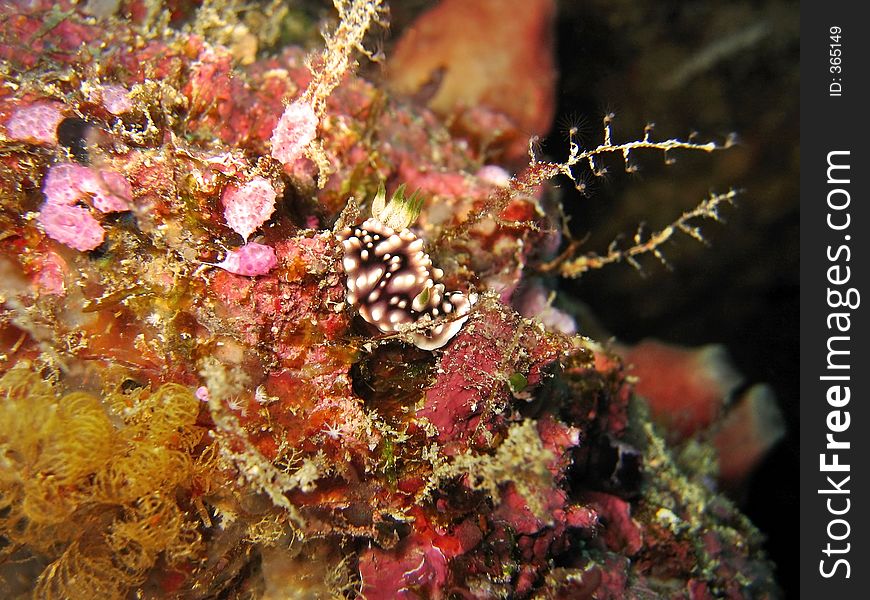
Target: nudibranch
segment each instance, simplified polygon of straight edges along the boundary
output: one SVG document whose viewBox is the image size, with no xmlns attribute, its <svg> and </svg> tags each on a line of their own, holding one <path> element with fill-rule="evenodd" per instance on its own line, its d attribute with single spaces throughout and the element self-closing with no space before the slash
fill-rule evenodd
<svg viewBox="0 0 870 600">
<path fill-rule="evenodd" d="M 355 226 L 346 228 L 337 234 L 343 245 L 344 253 L 342 264 L 347 277 L 347 302 L 356 307 L 363 319 L 385 333 L 407 330 L 414 345 L 425 350 L 432 350 L 442 347 L 461 330 L 477 297 L 474 293 L 467 294 L 458 291 L 448 292 L 440 281 L 444 272 L 433 265 L 431 260 L 424 250 L 423 240 L 408 228 L 419 214 L 420 203 L 415 194 L 404 199 L 404 186 L 399 187 L 388 204 L 385 199 L 385 191 L 382 185 L 372 204 L 372 217 Z"/>
</svg>

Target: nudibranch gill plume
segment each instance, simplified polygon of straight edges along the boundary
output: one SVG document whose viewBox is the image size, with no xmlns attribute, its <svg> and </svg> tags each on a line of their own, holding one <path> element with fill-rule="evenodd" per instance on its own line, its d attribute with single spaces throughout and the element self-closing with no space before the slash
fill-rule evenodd
<svg viewBox="0 0 870 600">
<path fill-rule="evenodd" d="M 344 252 L 342 264 L 347 277 L 347 302 L 356 307 L 361 317 L 384 333 L 407 331 L 414 344 L 423 350 L 432 350 L 442 347 L 461 330 L 477 297 L 475 293 L 448 292 L 440 281 L 444 271 L 434 266 L 424 250 L 423 240 L 407 227 L 419 213 L 420 203 L 414 195 L 404 199 L 404 186 L 400 186 L 389 202 L 385 203 L 385 191 L 382 186 L 372 204 L 372 217 L 355 226 L 347 227 L 338 233 Z"/>
</svg>

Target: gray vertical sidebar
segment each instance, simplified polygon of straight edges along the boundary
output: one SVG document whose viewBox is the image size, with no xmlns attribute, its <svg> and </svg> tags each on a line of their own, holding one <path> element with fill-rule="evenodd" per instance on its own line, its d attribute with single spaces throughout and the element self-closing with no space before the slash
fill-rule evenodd
<svg viewBox="0 0 870 600">
<path fill-rule="evenodd" d="M 867 314 L 870 309 L 870 288 L 867 284 L 870 262 L 870 100 L 866 89 L 870 71 L 870 28 L 862 3 L 841 0 L 824 2 L 817 0 L 801 3 L 801 223 L 800 262 L 801 266 L 800 449 L 801 460 L 800 567 L 801 598 L 857 599 L 870 598 L 870 541 L 868 491 L 870 481 L 870 331 Z"/>
</svg>

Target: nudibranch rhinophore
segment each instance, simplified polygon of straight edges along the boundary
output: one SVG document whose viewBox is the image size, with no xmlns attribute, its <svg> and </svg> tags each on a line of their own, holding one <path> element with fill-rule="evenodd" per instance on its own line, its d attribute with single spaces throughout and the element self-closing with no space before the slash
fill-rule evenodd
<svg viewBox="0 0 870 600">
<path fill-rule="evenodd" d="M 337 234 L 344 247 L 343 267 L 347 277 L 347 302 L 356 307 L 363 319 L 385 333 L 407 329 L 414 344 L 423 350 L 432 350 L 442 347 L 461 330 L 477 297 L 475 293 L 447 292 L 440 281 L 444 272 L 433 265 L 429 256 L 425 253 L 422 240 L 407 227 L 419 211 L 419 204 L 415 208 L 413 195 L 405 201 L 401 187 L 385 207 L 383 189 L 379 191 L 372 208 L 373 217 L 356 226 L 346 228 Z"/>
</svg>

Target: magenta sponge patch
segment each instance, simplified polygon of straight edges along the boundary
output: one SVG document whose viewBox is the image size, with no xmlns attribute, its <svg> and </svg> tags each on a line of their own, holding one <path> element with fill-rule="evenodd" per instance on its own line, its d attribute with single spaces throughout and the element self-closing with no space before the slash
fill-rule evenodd
<svg viewBox="0 0 870 600">
<path fill-rule="evenodd" d="M 223 261 L 215 265 L 233 274 L 252 277 L 268 274 L 277 264 L 277 257 L 273 248 L 263 244 L 252 242 L 237 249 L 229 251 Z"/>
<path fill-rule="evenodd" d="M 79 251 L 87 251 L 95 249 L 103 242 L 105 231 L 93 214 L 92 208 L 102 213 L 121 212 L 131 209 L 132 191 L 131 185 L 123 175 L 114 171 L 97 169 L 72 163 L 63 163 L 50 167 L 43 181 L 43 193 L 45 200 L 38 217 L 38 222 L 49 237 Z"/>
<path fill-rule="evenodd" d="M 64 105 L 58 102 L 46 101 L 23 106 L 14 111 L 6 124 L 6 131 L 9 139 L 39 144 L 54 145 L 58 144 L 57 127 L 64 118 Z"/>
<path fill-rule="evenodd" d="M 286 107 L 273 133 L 271 140 L 271 156 L 285 165 L 293 162 L 302 156 L 306 148 L 314 139 L 318 123 L 318 119 L 311 105 L 303 100 L 297 100 Z"/>
<path fill-rule="evenodd" d="M 261 227 L 271 216 L 275 209 L 276 191 L 268 180 L 260 176 L 256 176 L 242 186 L 228 185 L 223 192 L 222 199 L 224 207 L 224 217 L 228 225 L 246 241 L 252 233 Z"/>
</svg>

